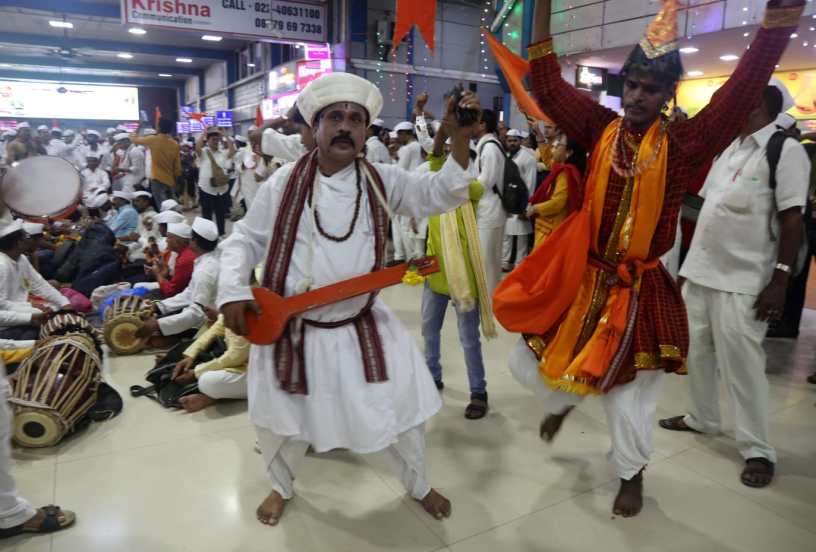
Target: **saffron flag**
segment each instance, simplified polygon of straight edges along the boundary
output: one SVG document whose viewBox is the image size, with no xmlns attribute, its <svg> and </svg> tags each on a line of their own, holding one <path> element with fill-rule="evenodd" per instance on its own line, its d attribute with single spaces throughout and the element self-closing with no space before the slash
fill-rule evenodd
<svg viewBox="0 0 816 552">
<path fill-rule="evenodd" d="M 434 49 L 436 5 L 436 0 L 425 0 L 421 1 L 413 0 L 397 0 L 396 5 L 396 20 L 392 51 L 395 50 L 406 34 L 411 30 L 412 26 L 416 25 L 432 53 Z"/>
<path fill-rule="evenodd" d="M 162 116 L 161 110 L 160 109 L 158 105 L 157 105 L 154 110 L 154 112 L 155 128 L 158 129 L 159 125 L 159 121 Z"/>
<path fill-rule="evenodd" d="M 552 123 L 551 119 L 543 112 L 536 101 L 524 85 L 524 79 L 529 71 L 529 62 L 512 52 L 503 44 L 486 28 L 481 29 L 486 38 L 491 51 L 496 59 L 502 72 L 521 111 L 526 115 L 534 119 Z"/>
<path fill-rule="evenodd" d="M 256 105 L 255 120 L 255 126 L 259 128 L 263 127 L 264 121 L 260 105 L 258 105 L 257 107 Z"/>
</svg>

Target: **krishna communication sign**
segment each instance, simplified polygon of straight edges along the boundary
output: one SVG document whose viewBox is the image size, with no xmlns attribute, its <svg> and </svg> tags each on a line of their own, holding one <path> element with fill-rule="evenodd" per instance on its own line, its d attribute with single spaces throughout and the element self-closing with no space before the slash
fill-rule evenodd
<svg viewBox="0 0 816 552">
<path fill-rule="evenodd" d="M 227 35 L 235 35 L 287 41 L 312 42 L 327 42 L 326 4 L 319 2 L 264 0 L 122 0 L 122 23 Z"/>
</svg>

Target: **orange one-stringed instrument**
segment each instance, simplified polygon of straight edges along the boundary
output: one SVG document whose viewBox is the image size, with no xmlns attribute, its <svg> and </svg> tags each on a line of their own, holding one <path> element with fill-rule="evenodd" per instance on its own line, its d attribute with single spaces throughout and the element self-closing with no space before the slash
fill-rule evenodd
<svg viewBox="0 0 816 552">
<path fill-rule="evenodd" d="M 307 311 L 373 292 L 400 283 L 409 267 L 414 267 L 418 274 L 425 276 L 439 271 L 439 265 L 436 257 L 428 257 L 401 264 L 352 278 L 290 297 L 282 297 L 266 288 L 253 288 L 254 299 L 262 311 L 259 316 L 249 310 L 246 315 L 247 338 L 251 343 L 259 345 L 272 345 L 281 338 L 289 321 L 296 316 Z"/>
</svg>

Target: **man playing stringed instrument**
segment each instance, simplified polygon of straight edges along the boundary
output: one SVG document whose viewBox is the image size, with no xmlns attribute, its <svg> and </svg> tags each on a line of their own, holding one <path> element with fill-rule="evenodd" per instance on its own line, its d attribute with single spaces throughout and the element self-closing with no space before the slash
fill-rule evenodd
<svg viewBox="0 0 816 552">
<path fill-rule="evenodd" d="M 534 30 L 536 42 L 528 48 L 533 91 L 542 110 L 569 136 L 593 153 L 584 186 L 586 201 L 582 210 L 565 221 L 496 291 L 493 310 L 505 328 L 525 334 L 510 360 L 515 377 L 541 394 L 550 413 L 541 426 L 541 437 L 552 440 L 570 410 L 587 394 L 603 395 L 612 442 L 611 461 L 622 483 L 612 511 L 627 518 L 638 514 L 642 507 L 643 472 L 652 452 L 652 429 L 662 375 L 683 372 L 688 349 L 687 317 L 678 287 L 658 259 L 673 246 L 681 202 L 699 167 L 705 165 L 737 136 L 761 95 L 798 22 L 804 4 L 802 0 L 775 0 L 769 3 L 764 23 L 730 79 L 713 97 L 709 105 L 692 119 L 672 122 L 661 113 L 673 97 L 683 71 L 676 42 L 678 0 L 668 0 L 624 65 L 624 118 L 589 99 L 564 81 L 549 33 L 550 3 L 539 3 Z"/>
<path fill-rule="evenodd" d="M 218 304 L 229 328 L 239 335 L 247 335 L 245 316 L 259 308 L 247 283 L 256 264 L 265 258 L 262 286 L 285 298 L 383 269 L 390 212 L 409 217 L 424 217 L 452 210 L 469 199 L 469 182 L 475 176 L 470 167 L 468 142 L 473 130 L 470 126 L 459 126 L 451 104 L 444 123 L 453 139 L 452 154 L 439 172 L 421 174 L 402 170 L 397 165 L 370 164 L 361 156 L 368 126 L 382 111 L 382 94 L 372 83 L 349 73 L 332 73 L 314 81 L 298 96 L 297 107 L 313 131 L 318 147 L 277 171 L 260 189 L 246 217 L 235 225 L 233 233 L 222 246 Z M 317 453 L 343 447 L 362 454 L 383 450 L 409 493 L 437 520 L 450 516 L 450 502 L 426 483 L 424 459 L 424 423 L 438 411 L 442 403 L 422 355 L 405 328 L 374 293 L 347 299 L 309 311 L 291 322 L 275 345 L 251 347 L 248 381 L 249 407 L 273 490 L 256 511 L 260 522 L 274 526 L 281 519 L 286 500 L 292 499 L 295 465 L 310 445 Z M 479 111 L 477 97 L 466 93 L 458 106 Z"/>
</svg>

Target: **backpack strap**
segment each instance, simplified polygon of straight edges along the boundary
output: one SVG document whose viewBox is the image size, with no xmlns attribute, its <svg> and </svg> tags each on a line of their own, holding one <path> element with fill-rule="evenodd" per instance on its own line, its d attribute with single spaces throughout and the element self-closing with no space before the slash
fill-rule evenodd
<svg viewBox="0 0 816 552">
<path fill-rule="evenodd" d="M 780 161 L 784 143 L 788 139 L 794 138 L 781 130 L 777 130 L 770 138 L 766 147 L 766 156 L 769 168 L 769 185 L 771 190 L 775 190 L 777 186 L 777 177 L 776 173 Z"/>
</svg>

